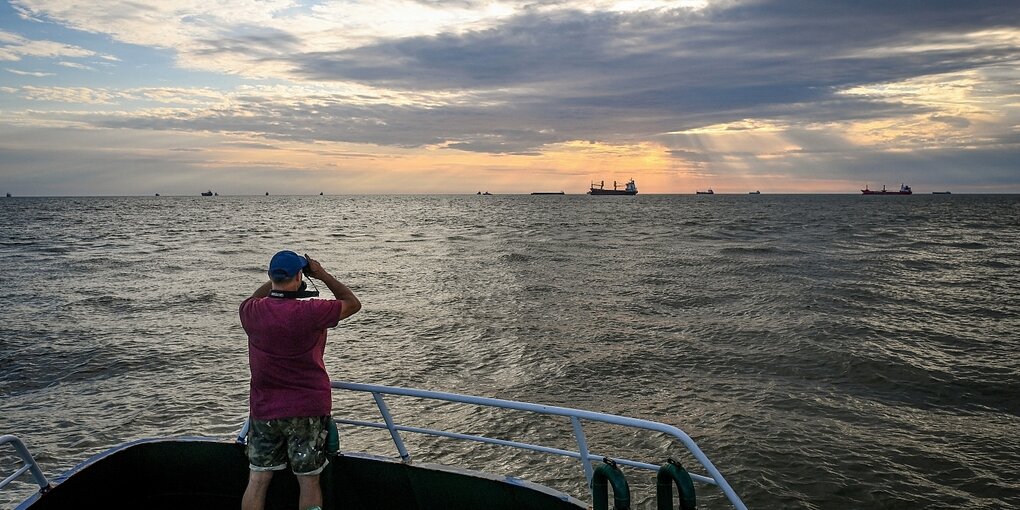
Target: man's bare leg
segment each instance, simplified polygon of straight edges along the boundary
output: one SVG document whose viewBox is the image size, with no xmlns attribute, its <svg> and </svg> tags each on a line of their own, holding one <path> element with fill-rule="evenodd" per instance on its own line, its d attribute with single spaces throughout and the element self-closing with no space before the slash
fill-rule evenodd
<svg viewBox="0 0 1020 510">
<path fill-rule="evenodd" d="M 320 484 L 320 477 L 317 473 L 316 475 L 300 475 L 296 476 L 300 488 L 299 504 L 298 508 L 302 510 L 312 508 L 322 508 L 322 494 Z"/>
<path fill-rule="evenodd" d="M 251 470 L 249 477 L 249 482 L 242 499 L 242 510 L 263 510 L 265 506 L 266 495 L 273 475 L 273 471 L 257 471 Z"/>
</svg>

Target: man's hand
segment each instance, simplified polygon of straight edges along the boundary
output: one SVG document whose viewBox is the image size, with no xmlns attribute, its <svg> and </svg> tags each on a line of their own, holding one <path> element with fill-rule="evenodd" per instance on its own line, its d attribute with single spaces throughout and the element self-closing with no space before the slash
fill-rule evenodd
<svg viewBox="0 0 1020 510">
<path fill-rule="evenodd" d="M 329 274 L 322 266 L 319 262 L 313 259 L 306 254 L 304 256 L 308 263 L 308 276 L 310 276 L 320 280 L 325 280 L 325 277 L 329 277 Z"/>
</svg>

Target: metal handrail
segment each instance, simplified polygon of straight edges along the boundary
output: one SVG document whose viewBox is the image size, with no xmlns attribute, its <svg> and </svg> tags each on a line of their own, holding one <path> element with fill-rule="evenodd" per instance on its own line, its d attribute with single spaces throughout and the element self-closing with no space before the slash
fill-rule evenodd
<svg viewBox="0 0 1020 510">
<path fill-rule="evenodd" d="M 40 492 L 46 492 L 50 487 L 50 483 L 25 445 L 18 437 L 11 435 L 2 435 L 0 438 L 0 445 L 10 443 L 24 465 L 16 471 L 16 472 L 0 482 L 0 491 L 12 482 L 26 472 L 30 472 L 40 488 Z"/>
<path fill-rule="evenodd" d="M 400 432 L 410 432 L 512 447 L 575 458 L 581 461 L 589 484 L 592 478 L 591 459 L 601 460 L 605 457 L 589 451 L 580 420 L 594 421 L 664 433 L 680 441 L 697 460 L 707 472 L 708 476 L 691 474 L 692 479 L 719 487 L 733 506 L 739 510 L 746 510 L 746 506 L 721 474 L 697 445 L 686 433 L 676 427 L 652 421 L 582 410 L 499 399 L 425 390 L 338 381 L 332 381 L 331 388 L 371 393 L 382 415 L 384 423 L 342 419 L 336 419 L 336 423 L 384 429 L 388 429 L 402 461 L 409 462 L 411 458 L 400 437 Z M 569 417 L 578 446 L 578 452 L 513 441 L 490 438 L 482 436 L 400 425 L 395 423 L 383 398 L 383 394 L 404 396 L 518 410 L 550 415 Z M 642 469 L 657 471 L 660 466 L 627 459 L 612 458 L 616 463 Z M 247 423 L 239 438 L 243 438 Z"/>
</svg>

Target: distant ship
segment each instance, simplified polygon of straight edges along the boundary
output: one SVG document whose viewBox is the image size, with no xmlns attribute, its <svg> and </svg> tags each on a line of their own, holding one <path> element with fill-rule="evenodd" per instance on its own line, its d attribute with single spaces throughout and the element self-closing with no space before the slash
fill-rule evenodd
<svg viewBox="0 0 1020 510">
<path fill-rule="evenodd" d="M 209 191 L 201 193 L 201 196 L 213 196 L 213 191 L 209 190 Z"/>
<path fill-rule="evenodd" d="M 932 194 L 943 195 L 948 195 L 952 193 L 949 191 L 934 191 L 936 192 L 932 192 Z"/>
<path fill-rule="evenodd" d="M 617 181 L 614 181 L 612 190 L 604 189 L 604 181 L 600 181 L 600 185 L 597 189 L 592 182 L 590 188 L 589 195 L 636 195 L 638 192 L 635 182 L 632 178 L 626 184 L 623 190 L 618 189 Z"/>
<path fill-rule="evenodd" d="M 696 194 L 701 195 L 713 195 L 714 193 L 715 192 L 711 189 L 706 190 L 708 191 L 696 191 Z"/>
<path fill-rule="evenodd" d="M 876 190 L 870 190 L 866 184 L 865 189 L 861 190 L 863 195 L 911 195 L 912 191 L 910 187 L 902 183 L 900 189 L 898 192 L 887 191 L 885 185 L 880 191 Z"/>
<path fill-rule="evenodd" d="M 761 192 L 756 190 L 748 193 L 750 195 L 757 195 L 761 194 Z"/>
<path fill-rule="evenodd" d="M 8 192 L 7 194 L 6 192 L 6 197 L 8 198 L 12 197 L 12 194 Z"/>
</svg>

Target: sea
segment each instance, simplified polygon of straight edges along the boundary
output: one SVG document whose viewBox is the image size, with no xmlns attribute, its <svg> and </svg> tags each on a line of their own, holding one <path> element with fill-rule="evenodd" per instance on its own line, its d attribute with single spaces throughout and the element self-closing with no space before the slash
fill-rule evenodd
<svg viewBox="0 0 1020 510">
<path fill-rule="evenodd" d="M 140 438 L 175 436 L 235 437 L 247 414 L 248 374 L 246 338 L 237 314 L 238 304 L 265 281 L 272 253 L 285 248 L 312 256 L 359 295 L 364 309 L 330 332 L 325 362 L 333 380 L 411 387 L 571 407 L 663 422 L 688 433 L 750 508 L 987 509 L 1020 506 L 1020 195 L 654 195 L 596 197 L 583 195 L 197 196 L 13 198 L 0 200 L 0 432 L 24 439 L 47 475 L 53 478 L 100 451 Z M 590 501 L 579 461 L 406 433 L 411 458 L 529 479 Z M 394 397 L 387 402 L 399 423 L 576 449 L 568 420 Z M 658 464 L 673 456 L 693 473 L 705 472 L 685 449 L 665 435 L 585 423 L 592 453 Z M 343 426 L 342 449 L 397 457 L 386 433 Z M 381 421 L 369 395 L 337 391 L 333 411 L 336 417 Z M 635 509 L 654 509 L 654 473 L 626 468 Z M 13 507 L 35 489 L 26 475 L 0 493 L 0 507 Z M 729 508 L 719 489 L 698 484 L 700 508 Z M 2 477 L 16 469 L 11 448 L 0 448 Z"/>
</svg>

